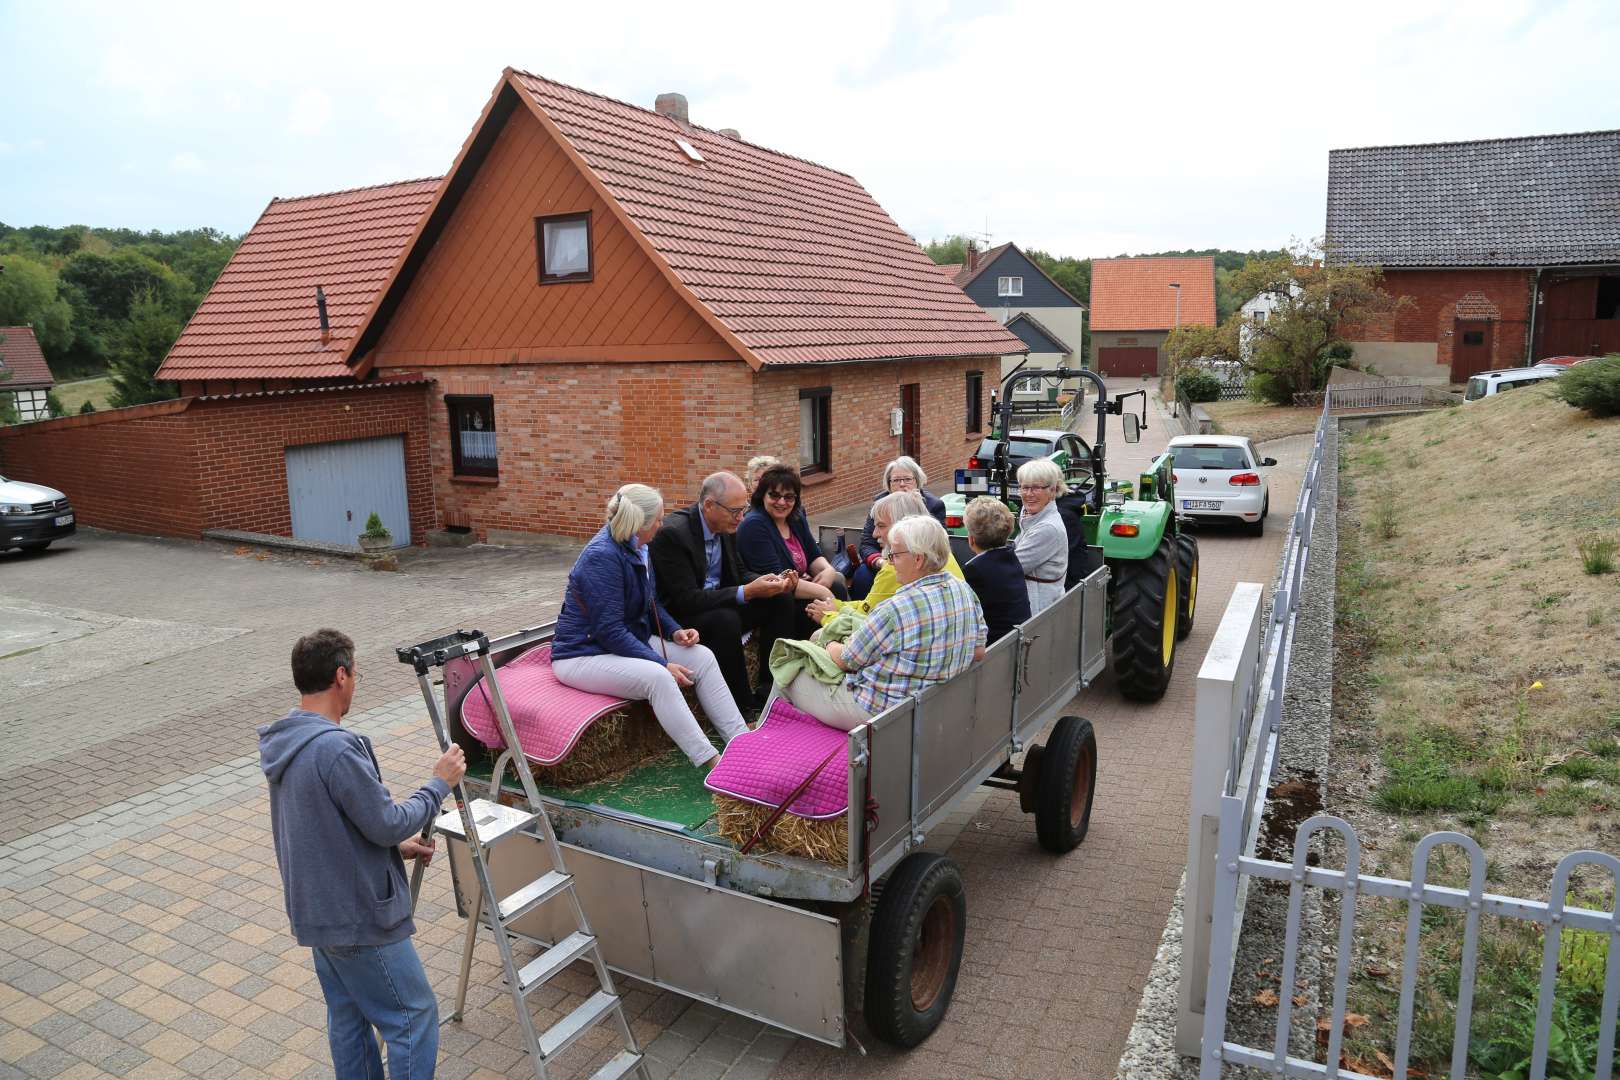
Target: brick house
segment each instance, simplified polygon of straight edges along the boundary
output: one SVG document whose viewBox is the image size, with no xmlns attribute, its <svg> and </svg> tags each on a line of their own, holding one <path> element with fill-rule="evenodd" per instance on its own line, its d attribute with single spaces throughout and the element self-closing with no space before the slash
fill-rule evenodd
<svg viewBox="0 0 1620 1080">
<path fill-rule="evenodd" d="M 1176 325 L 1216 325 L 1216 312 L 1213 256 L 1095 259 L 1092 265 L 1091 294 L 1092 346 L 1096 369 L 1105 375 L 1149 377 L 1166 373 L 1164 343 Z"/>
<path fill-rule="evenodd" d="M 613 487 L 632 480 L 658 485 L 675 506 L 691 498 L 702 475 L 766 451 L 801 466 L 812 511 L 869 497 L 884 460 L 905 451 L 941 475 L 964 460 L 988 423 L 988 396 L 1000 356 L 1025 346 L 951 284 L 856 180 L 842 173 L 691 124 L 680 95 L 663 95 L 654 112 L 507 69 L 446 178 L 272 203 L 228 265 L 159 371 L 189 393 L 211 394 L 428 380 L 426 435 L 433 521 L 498 538 L 537 532 L 589 536 Z"/>
<path fill-rule="evenodd" d="M 43 355 L 32 327 L 26 326 L 0 326 L 0 394 L 10 398 L 20 422 L 44 419 L 49 416 L 47 396 L 54 384 L 53 376 Z"/>
<path fill-rule="evenodd" d="M 1453 143 L 1333 150 L 1329 159 L 1326 234 L 1330 258 L 1384 267 L 1386 291 L 1411 301 L 1392 318 L 1352 333 L 1357 359 L 1384 374 L 1459 383 L 1478 371 L 1525 364 L 1556 355 L 1590 355 L 1620 350 L 1620 152 L 1620 130 Z"/>
<path fill-rule="evenodd" d="M 431 529 L 448 525 L 498 539 L 542 532 L 586 537 L 598 527 L 608 493 L 628 480 L 656 484 L 674 506 L 692 499 L 702 475 L 767 451 L 802 467 L 812 512 L 870 497 L 884 461 L 906 451 L 939 476 L 965 461 L 984 433 L 998 359 L 1025 346 L 954 286 L 851 176 L 691 124 L 679 94 L 650 111 L 507 69 L 447 176 L 271 202 L 215 282 L 158 371 L 181 388 L 180 400 L 0 429 L 0 463 L 9 473 L 67 490 L 84 524 L 183 537 L 218 528 L 350 544 L 375 510 L 400 543 L 425 541 Z"/>
</svg>

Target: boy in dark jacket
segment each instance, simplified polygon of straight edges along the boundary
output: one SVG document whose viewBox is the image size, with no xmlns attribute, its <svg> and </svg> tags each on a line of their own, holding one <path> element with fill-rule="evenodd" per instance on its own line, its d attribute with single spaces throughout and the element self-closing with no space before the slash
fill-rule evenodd
<svg viewBox="0 0 1620 1080">
<path fill-rule="evenodd" d="M 389 1071 L 394 1077 L 432 1078 L 439 1042 L 437 1001 L 410 939 L 415 930 L 403 858 L 431 858 L 433 844 L 418 837 L 465 771 L 463 751 L 455 745 L 440 757 L 429 782 L 404 801 L 395 803 L 385 786 L 369 739 L 339 727 L 352 702 L 357 680 L 353 641 L 336 630 L 322 629 L 299 639 L 292 651 L 292 670 L 302 701 L 282 719 L 258 729 L 262 768 L 268 778 L 273 836 L 291 929 L 299 944 L 309 946 L 328 1007 L 329 1040 L 336 1076 L 383 1080 L 382 1060 L 371 1030 L 374 1026 L 387 1042 Z"/>
</svg>

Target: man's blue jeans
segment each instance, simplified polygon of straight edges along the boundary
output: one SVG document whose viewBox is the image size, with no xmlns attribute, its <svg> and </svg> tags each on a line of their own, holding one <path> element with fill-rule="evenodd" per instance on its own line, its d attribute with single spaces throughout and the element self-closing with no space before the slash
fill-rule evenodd
<svg viewBox="0 0 1620 1080">
<path fill-rule="evenodd" d="M 388 1047 L 388 1074 L 391 1080 L 430 1080 L 434 1075 L 438 1045 L 438 1002 L 410 938 L 386 946 L 334 946 L 313 948 L 315 968 L 327 1001 L 329 1038 L 335 1073 L 342 1080 L 386 1080 L 373 1027 L 380 1031 Z"/>
</svg>

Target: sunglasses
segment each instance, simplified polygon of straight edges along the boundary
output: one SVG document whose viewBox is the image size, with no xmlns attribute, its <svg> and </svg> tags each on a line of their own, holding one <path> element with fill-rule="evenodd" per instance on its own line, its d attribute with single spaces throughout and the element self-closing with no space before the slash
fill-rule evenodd
<svg viewBox="0 0 1620 1080">
<path fill-rule="evenodd" d="M 766 497 L 769 500 L 776 503 L 792 504 L 796 502 L 798 497 L 794 492 L 769 492 Z"/>
</svg>

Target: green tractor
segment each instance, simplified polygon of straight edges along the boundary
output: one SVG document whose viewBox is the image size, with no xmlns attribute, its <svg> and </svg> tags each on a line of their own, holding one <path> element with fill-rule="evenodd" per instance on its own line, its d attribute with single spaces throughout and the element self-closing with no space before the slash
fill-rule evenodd
<svg viewBox="0 0 1620 1080">
<path fill-rule="evenodd" d="M 1108 625 L 1113 670 L 1119 690 L 1127 699 L 1148 702 L 1160 700 L 1169 685 L 1178 643 L 1190 634 L 1196 609 L 1199 558 L 1196 538 L 1185 532 L 1174 510 L 1173 472 L 1169 453 L 1156 457 L 1134 483 L 1108 479 L 1104 464 L 1107 415 L 1121 415 L 1126 442 L 1136 443 L 1146 423 L 1146 392 L 1138 389 L 1108 398 L 1105 380 L 1089 369 L 1019 369 L 1007 377 L 993 409 L 994 458 L 974 460 L 985 467 L 956 470 L 955 492 L 944 497 L 949 532 L 964 537 L 963 515 L 967 501 L 978 495 L 995 495 L 1017 514 L 1016 468 L 1023 462 L 1010 452 L 1012 420 L 1021 407 L 1013 405 L 1013 388 L 1025 380 L 1087 378 L 1095 385 L 1096 442 L 1088 447 L 1080 436 L 1065 433 L 1048 456 L 1064 470 L 1067 492 L 1057 501 L 1071 539 L 1067 588 L 1105 563 L 1110 569 Z M 1141 413 L 1125 410 L 1126 398 L 1141 396 Z"/>
</svg>

